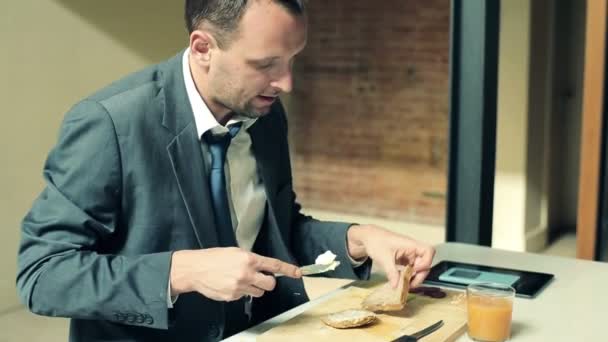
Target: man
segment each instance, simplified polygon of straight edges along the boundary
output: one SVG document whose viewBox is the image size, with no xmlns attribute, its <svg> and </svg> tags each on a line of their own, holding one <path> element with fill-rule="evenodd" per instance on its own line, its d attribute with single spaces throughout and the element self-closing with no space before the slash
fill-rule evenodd
<svg viewBox="0 0 608 342">
<path fill-rule="evenodd" d="M 49 155 L 43 174 L 47 185 L 24 220 L 18 260 L 17 286 L 22 300 L 33 313 L 71 318 L 70 341 L 212 341 L 221 339 L 308 300 L 297 265 L 313 264 L 316 256 L 330 249 L 342 264 L 328 276 L 366 279 L 369 275 L 372 259 L 383 269 L 394 286 L 398 278 L 397 264 L 410 263 L 418 273 L 412 278 L 414 287 L 425 278 L 435 251 L 429 246 L 374 226 L 318 221 L 302 215 L 293 192 L 287 141 L 287 120 L 277 96 L 292 89 L 292 62 L 306 44 L 306 16 L 303 2 L 296 0 L 186 0 L 186 20 L 190 35 L 189 48 L 178 56 L 121 80 L 76 104 L 65 116 L 58 143 Z"/>
</svg>

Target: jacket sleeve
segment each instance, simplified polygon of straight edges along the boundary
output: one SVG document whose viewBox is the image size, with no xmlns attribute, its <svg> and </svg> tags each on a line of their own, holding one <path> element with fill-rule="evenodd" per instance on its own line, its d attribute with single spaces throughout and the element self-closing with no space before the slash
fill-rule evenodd
<svg viewBox="0 0 608 342">
<path fill-rule="evenodd" d="M 115 244 L 114 236 L 125 233 L 119 223 L 122 191 L 121 158 L 117 135 L 110 116 L 101 104 L 91 101 L 83 101 L 66 114 L 57 144 L 50 153 L 44 168 L 45 189 L 34 202 L 32 208 L 23 220 L 18 257 L 17 287 L 21 301 L 35 314 L 85 319 L 106 320 L 127 324 L 166 329 L 168 325 L 167 290 L 171 256 L 170 252 L 141 255 L 111 255 L 99 253 L 99 246 Z"/>
</svg>

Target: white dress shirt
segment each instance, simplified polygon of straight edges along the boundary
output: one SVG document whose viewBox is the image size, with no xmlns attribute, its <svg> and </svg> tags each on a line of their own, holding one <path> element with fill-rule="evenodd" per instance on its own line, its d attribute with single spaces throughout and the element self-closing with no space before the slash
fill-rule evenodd
<svg viewBox="0 0 608 342">
<path fill-rule="evenodd" d="M 226 127 L 238 122 L 242 122 L 242 126 L 236 136 L 232 139 L 227 152 L 225 169 L 228 199 L 233 227 L 235 231 L 237 244 L 240 248 L 251 250 L 263 222 L 266 203 L 266 195 L 264 185 L 257 170 L 257 164 L 251 148 L 251 137 L 247 130 L 257 120 L 244 117 L 235 117 L 228 122 Z M 186 90 L 192 109 L 198 134 L 200 141 L 205 132 L 210 131 L 214 134 L 228 134 L 228 128 L 219 124 L 198 92 L 192 78 L 189 63 L 189 48 L 183 54 L 183 71 Z M 204 153 L 208 158 L 205 162 L 208 169 L 211 164 L 211 153 Z M 207 150 L 207 145 L 201 141 L 203 150 Z"/>
</svg>

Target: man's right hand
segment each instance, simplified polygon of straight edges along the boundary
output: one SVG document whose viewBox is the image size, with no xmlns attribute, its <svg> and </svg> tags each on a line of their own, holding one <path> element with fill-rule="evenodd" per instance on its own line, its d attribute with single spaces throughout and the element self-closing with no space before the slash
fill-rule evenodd
<svg viewBox="0 0 608 342">
<path fill-rule="evenodd" d="M 301 272 L 297 266 L 272 258 L 266 257 L 234 247 L 194 250 L 181 250 L 173 253 L 170 274 L 171 295 L 176 296 L 182 293 L 197 292 L 211 299 L 219 301 L 233 301 L 247 295 L 260 298 L 266 291 L 272 291 L 276 285 L 275 277 L 267 274 L 274 274 L 279 273 L 292 278 L 301 278 Z"/>
</svg>

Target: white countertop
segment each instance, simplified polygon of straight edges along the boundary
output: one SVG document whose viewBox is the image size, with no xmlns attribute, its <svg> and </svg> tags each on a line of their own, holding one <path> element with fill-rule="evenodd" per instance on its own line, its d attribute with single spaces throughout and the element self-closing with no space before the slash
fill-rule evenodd
<svg viewBox="0 0 608 342">
<path fill-rule="evenodd" d="M 448 260 L 535 271 L 555 274 L 553 281 L 534 299 L 515 298 L 513 315 L 512 341 L 533 342 L 552 341 L 580 341 L 584 342 L 601 341 L 608 341 L 608 277 L 608 264 L 560 257 L 507 251 L 485 247 L 456 243 L 445 243 L 437 246 L 435 261 Z M 307 303 L 292 309 L 261 324 L 225 340 L 231 342 L 254 341 L 256 336 L 316 305 L 333 296 L 344 289 L 338 289 Z M 469 341 L 466 334 L 457 341 Z"/>
</svg>

